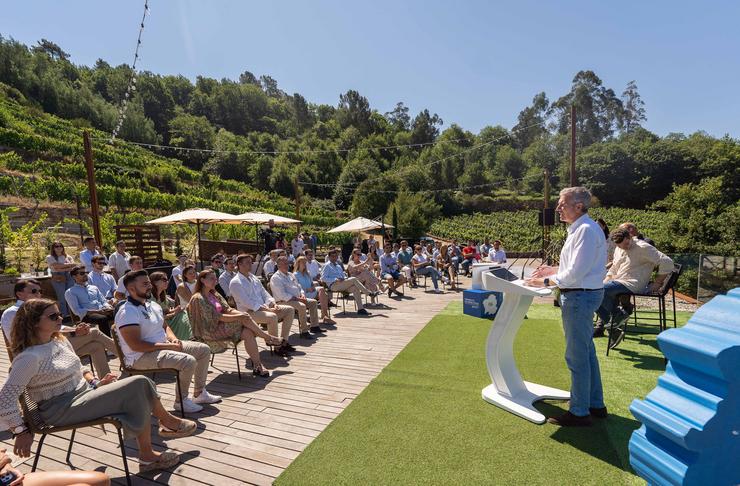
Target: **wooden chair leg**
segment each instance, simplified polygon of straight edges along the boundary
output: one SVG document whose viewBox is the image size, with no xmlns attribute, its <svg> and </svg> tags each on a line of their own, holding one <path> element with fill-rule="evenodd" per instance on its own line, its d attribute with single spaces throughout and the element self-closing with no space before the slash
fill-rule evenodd
<svg viewBox="0 0 740 486">
<path fill-rule="evenodd" d="M 40 458 L 40 452 L 42 448 L 44 441 L 46 437 L 46 434 L 42 434 L 39 440 L 36 453 L 32 467 L 31 472 L 35 472 L 36 471 L 38 462 Z"/>
<path fill-rule="evenodd" d="M 73 429 L 69 440 L 69 444 L 66 457 L 66 463 L 71 466 L 71 464 L 70 459 L 73 446 L 76 432 L 76 429 Z"/>
<path fill-rule="evenodd" d="M 176 381 L 176 391 L 178 395 L 179 399 L 179 403 L 181 404 L 181 410 L 180 410 L 182 418 L 186 418 L 184 408 L 183 396 L 179 378 L 179 371 L 175 373 Z"/>
<path fill-rule="evenodd" d="M 240 381 L 242 379 L 241 375 L 239 359 L 238 350 L 238 344 L 235 344 L 234 347 L 234 353 L 236 357 L 237 369 L 238 377 Z"/>
<path fill-rule="evenodd" d="M 128 465 L 123 436 L 121 427 L 116 427 L 118 435 L 120 449 L 126 478 L 126 482 L 128 486 L 131 486 L 131 482 L 130 473 Z"/>
</svg>

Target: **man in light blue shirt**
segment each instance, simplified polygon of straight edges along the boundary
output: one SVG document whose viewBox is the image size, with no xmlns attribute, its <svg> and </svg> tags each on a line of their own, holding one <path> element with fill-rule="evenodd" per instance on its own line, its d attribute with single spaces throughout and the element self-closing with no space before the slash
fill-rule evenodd
<svg viewBox="0 0 740 486">
<path fill-rule="evenodd" d="M 399 296 L 403 295 L 396 289 L 402 285 L 406 282 L 405 278 L 400 271 L 397 257 L 392 254 L 392 246 L 390 243 L 386 243 L 384 249 L 384 253 L 380 258 L 381 274 L 382 278 L 386 280 L 388 288 L 388 296 L 391 297 L 394 292 Z"/>
<path fill-rule="evenodd" d="M 80 320 L 99 327 L 102 332 L 109 336 L 114 317 L 114 309 L 107 301 L 105 297 L 97 287 L 89 284 L 88 273 L 81 264 L 71 269 L 70 273 L 75 282 L 73 286 L 65 292 L 65 298 L 71 312 L 80 318 Z"/>
<path fill-rule="evenodd" d="M 84 249 L 80 252 L 79 256 L 80 262 L 84 265 L 87 272 L 91 272 L 93 268 L 92 265 L 92 257 L 98 255 L 102 255 L 105 259 L 105 256 L 97 245 L 96 240 L 92 237 L 86 237 L 83 241 Z"/>
<path fill-rule="evenodd" d="M 88 275 L 89 284 L 98 288 L 108 302 L 112 304 L 117 284 L 113 276 L 102 271 L 106 264 L 105 259 L 102 255 L 94 255 L 91 260 L 93 269 Z"/>
<path fill-rule="evenodd" d="M 378 292 L 370 292 L 357 278 L 353 277 L 347 278 L 342 267 L 337 263 L 338 254 L 337 250 L 333 249 L 328 252 L 329 261 L 322 268 L 320 280 L 328 285 L 329 291 L 353 293 L 358 315 L 369 315 L 370 313 L 363 307 L 362 294 L 370 295 L 372 297 L 378 296 Z"/>
</svg>

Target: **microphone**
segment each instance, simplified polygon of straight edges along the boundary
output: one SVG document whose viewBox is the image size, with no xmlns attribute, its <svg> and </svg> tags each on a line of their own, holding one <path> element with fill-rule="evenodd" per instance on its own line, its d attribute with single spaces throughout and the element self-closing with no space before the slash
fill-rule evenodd
<svg viewBox="0 0 740 486">
<path fill-rule="evenodd" d="M 523 279 L 524 279 L 524 275 L 526 267 L 530 262 L 530 259 L 528 259 L 524 262 L 526 263 L 523 265 L 521 274 L 520 278 Z M 531 259 L 531 262 L 533 262 L 536 260 L 537 256 L 536 256 Z"/>
</svg>

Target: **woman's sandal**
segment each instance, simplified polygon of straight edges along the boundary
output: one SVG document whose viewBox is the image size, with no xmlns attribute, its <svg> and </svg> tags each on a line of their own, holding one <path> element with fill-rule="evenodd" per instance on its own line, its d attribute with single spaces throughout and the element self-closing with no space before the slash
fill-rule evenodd
<svg viewBox="0 0 740 486">
<path fill-rule="evenodd" d="M 161 453 L 157 460 L 149 462 L 139 460 L 139 473 L 143 473 L 151 471 L 171 468 L 180 462 L 179 454 L 169 451 Z"/>
<path fill-rule="evenodd" d="M 270 375 L 269 371 L 268 371 L 261 365 L 259 366 L 254 367 L 252 372 L 253 376 L 264 377 L 269 377 Z"/>
<path fill-rule="evenodd" d="M 160 426 L 159 431 L 159 436 L 164 439 L 172 439 L 190 436 L 197 430 L 197 425 L 194 421 L 185 419 L 181 419 L 180 423 L 177 430 L 172 430 L 163 426 Z"/>
</svg>

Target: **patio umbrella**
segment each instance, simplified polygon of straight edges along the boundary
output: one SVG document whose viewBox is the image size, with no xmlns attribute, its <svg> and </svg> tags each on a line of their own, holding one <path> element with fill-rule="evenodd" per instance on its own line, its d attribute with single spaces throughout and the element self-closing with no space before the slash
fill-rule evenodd
<svg viewBox="0 0 740 486">
<path fill-rule="evenodd" d="M 248 224 L 267 224 L 271 220 L 277 225 L 299 224 L 303 221 L 285 217 L 262 212 L 246 212 L 235 217 L 242 219 L 241 222 Z"/>
<path fill-rule="evenodd" d="M 363 217 L 358 217 L 348 222 L 329 230 L 328 233 L 333 233 L 346 232 L 357 233 L 365 231 L 383 228 L 392 228 L 393 226 Z"/>
<path fill-rule="evenodd" d="M 200 249 L 201 235 L 201 224 L 241 224 L 243 220 L 237 216 L 231 214 L 200 208 L 193 208 L 146 222 L 145 224 L 170 225 L 185 224 L 196 224 L 197 228 L 198 249 Z M 199 250 L 197 253 L 202 264 L 202 258 Z"/>
</svg>

